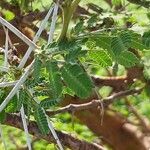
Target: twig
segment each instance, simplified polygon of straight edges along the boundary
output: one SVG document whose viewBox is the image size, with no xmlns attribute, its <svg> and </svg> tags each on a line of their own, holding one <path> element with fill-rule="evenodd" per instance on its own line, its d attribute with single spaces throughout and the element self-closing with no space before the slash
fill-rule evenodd
<svg viewBox="0 0 150 150">
<path fill-rule="evenodd" d="M 5 27 L 3 26 L 5 33 L 6 37 L 5 42 L 5 53 L 4 66 L 5 67 L 7 68 L 8 66 L 8 41 L 9 43 L 8 38 L 8 29 L 5 30 Z"/>
<path fill-rule="evenodd" d="M 90 109 L 95 108 L 102 105 L 100 104 L 103 103 L 103 106 L 106 108 L 107 107 L 118 99 L 123 98 L 123 97 L 135 94 L 140 94 L 143 89 L 143 88 L 139 89 L 135 89 L 119 92 L 108 97 L 104 98 L 100 101 L 101 100 L 93 100 L 90 102 L 82 104 L 70 104 L 57 110 L 53 111 L 48 111 L 47 114 L 50 115 L 55 115 L 61 113 L 76 111 L 80 111 Z"/>
</svg>

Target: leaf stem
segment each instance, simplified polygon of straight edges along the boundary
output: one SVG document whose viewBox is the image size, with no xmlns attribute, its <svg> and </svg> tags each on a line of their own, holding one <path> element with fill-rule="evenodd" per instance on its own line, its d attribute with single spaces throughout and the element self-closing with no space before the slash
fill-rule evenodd
<svg viewBox="0 0 150 150">
<path fill-rule="evenodd" d="M 81 0 L 75 0 L 72 2 L 69 1 L 65 2 L 63 6 L 64 6 L 62 10 L 63 11 L 62 13 L 63 17 L 62 15 L 63 19 L 63 25 L 61 33 L 58 40 L 59 41 L 66 39 L 67 39 L 67 33 L 70 21 L 75 10 Z"/>
</svg>

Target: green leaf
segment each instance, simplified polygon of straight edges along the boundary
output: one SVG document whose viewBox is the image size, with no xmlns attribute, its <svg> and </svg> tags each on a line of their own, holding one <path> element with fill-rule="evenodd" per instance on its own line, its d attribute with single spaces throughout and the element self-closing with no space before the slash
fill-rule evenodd
<svg viewBox="0 0 150 150">
<path fill-rule="evenodd" d="M 6 114 L 4 110 L 1 112 L 0 113 L 0 123 L 4 123 L 6 118 Z"/>
<path fill-rule="evenodd" d="M 146 32 L 145 32 L 142 37 L 142 41 L 145 46 L 149 49 L 150 49 L 150 31 Z"/>
<path fill-rule="evenodd" d="M 96 23 L 98 19 L 98 15 L 97 14 L 93 14 L 95 15 L 92 15 L 90 19 L 87 21 L 88 27 L 93 27 L 95 25 L 95 21 Z"/>
<path fill-rule="evenodd" d="M 112 52 L 113 50 L 114 54 L 118 56 L 118 54 L 119 56 L 121 52 L 128 49 L 130 47 L 131 43 L 131 34 L 129 32 L 125 31 L 122 32 L 118 34 L 120 35 L 113 37 L 112 36 L 111 44 Z"/>
<path fill-rule="evenodd" d="M 93 39 L 89 39 L 85 44 L 87 48 L 91 50 L 95 48 L 96 46 L 96 41 Z"/>
<path fill-rule="evenodd" d="M 84 24 L 84 21 L 82 20 L 78 23 L 77 23 L 73 30 L 73 31 L 76 35 L 80 33 L 83 29 L 84 25 L 83 27 Z"/>
<path fill-rule="evenodd" d="M 131 33 L 132 38 L 131 41 L 131 46 L 130 47 L 138 50 L 142 50 L 146 48 L 146 46 L 142 43 L 142 39 L 141 35 L 136 33 L 132 31 L 130 31 Z"/>
<path fill-rule="evenodd" d="M 9 113 L 13 113 L 17 111 L 17 98 L 18 100 L 17 95 L 15 95 L 11 100 L 7 106 L 5 110 L 5 111 Z"/>
<path fill-rule="evenodd" d="M 63 89 L 63 94 L 66 95 L 66 94 L 69 95 L 74 96 L 75 95 L 74 91 L 72 91 L 69 87 L 65 87 L 65 85 Z"/>
<path fill-rule="evenodd" d="M 65 58 L 66 61 L 71 62 L 76 62 L 80 56 L 81 57 L 82 57 L 86 55 L 87 51 L 83 50 L 82 51 L 80 46 L 78 49 L 74 49 L 68 52 L 68 53 Z"/>
<path fill-rule="evenodd" d="M 92 39 L 96 42 L 96 46 L 101 47 L 99 48 L 107 49 L 109 51 L 111 48 L 111 37 L 108 35 L 104 35 L 106 34 L 102 35 L 99 35 L 98 38 L 94 38 Z"/>
<path fill-rule="evenodd" d="M 118 59 L 118 63 L 126 67 L 132 67 L 139 63 L 140 60 L 136 57 L 136 55 L 129 51 L 124 51 L 119 55 Z"/>
<path fill-rule="evenodd" d="M 34 115 L 35 119 L 37 122 L 37 124 L 41 132 L 41 133 L 45 135 L 49 133 L 49 129 L 47 119 L 42 107 L 38 106 L 35 108 Z"/>
<path fill-rule="evenodd" d="M 116 6 L 120 6 L 122 4 L 122 0 L 112 0 L 112 4 Z"/>
<path fill-rule="evenodd" d="M 33 76 L 35 81 L 37 81 L 38 80 L 40 76 L 40 72 L 42 64 L 41 59 L 40 61 L 39 57 L 37 57 L 35 58 L 34 67 Z"/>
<path fill-rule="evenodd" d="M 69 88 L 75 92 L 75 94 L 81 98 L 84 98 L 89 97 L 92 91 L 93 84 L 92 83 L 92 82 L 88 76 L 82 68 L 77 64 L 72 64 L 68 63 L 63 66 L 61 70 L 63 79 L 64 79 L 64 81 Z"/>
<path fill-rule="evenodd" d="M 112 65 L 112 60 L 110 56 L 106 50 L 94 50 L 96 51 L 92 50 L 90 52 L 89 50 L 89 54 L 88 52 L 89 56 L 87 56 L 99 65 L 103 67 L 113 66 Z"/>
<path fill-rule="evenodd" d="M 60 67 L 58 67 L 56 62 L 48 61 L 46 63 L 46 67 L 47 71 L 49 74 L 49 79 L 50 85 L 49 83 L 51 94 L 52 92 L 52 98 L 56 99 L 61 96 L 63 85 L 61 79 L 59 68 Z"/>
<path fill-rule="evenodd" d="M 40 102 L 40 106 L 44 108 L 49 108 L 53 106 L 56 106 L 58 104 L 60 104 L 58 103 L 62 100 L 58 98 L 59 99 L 53 99 L 47 98 L 45 99 Z"/>
</svg>

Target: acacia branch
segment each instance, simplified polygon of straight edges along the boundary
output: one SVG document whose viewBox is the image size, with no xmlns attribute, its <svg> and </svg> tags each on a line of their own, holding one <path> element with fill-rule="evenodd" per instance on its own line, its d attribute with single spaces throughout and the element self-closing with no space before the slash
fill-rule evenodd
<svg viewBox="0 0 150 150">
<path fill-rule="evenodd" d="M 66 133 L 60 131 L 56 131 L 58 136 L 61 141 L 63 145 L 73 150 L 77 150 L 81 149 L 86 150 L 104 150 L 104 148 L 99 145 L 92 143 L 87 142 L 82 140 L 80 140 Z M 54 140 L 52 135 L 51 134 L 47 135 L 42 135 L 39 130 L 37 125 L 34 121 L 30 121 L 28 127 L 29 133 L 38 138 L 43 139 L 49 142 L 50 143 L 56 143 L 56 141 Z M 7 116 L 4 124 L 12 126 L 20 129 L 23 130 L 23 126 L 22 124 L 21 117 L 17 115 L 13 114 L 7 114 Z"/>
<path fill-rule="evenodd" d="M 80 104 L 70 104 L 55 111 L 49 111 L 46 113 L 50 116 L 51 115 L 55 115 L 61 113 L 69 112 L 73 112 L 85 110 L 98 107 L 99 106 L 103 105 L 103 107 L 107 108 L 108 106 L 114 102 L 119 99 L 130 95 L 139 94 L 142 92 L 143 88 L 139 89 L 135 89 L 123 91 L 116 93 L 108 97 L 104 98 L 100 100 L 92 100 L 91 102 Z"/>
</svg>

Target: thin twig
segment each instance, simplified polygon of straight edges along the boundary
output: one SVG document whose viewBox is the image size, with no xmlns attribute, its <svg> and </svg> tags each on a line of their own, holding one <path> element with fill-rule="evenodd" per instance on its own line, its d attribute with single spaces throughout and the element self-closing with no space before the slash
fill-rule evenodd
<svg viewBox="0 0 150 150">
<path fill-rule="evenodd" d="M 108 107 L 111 104 L 117 100 L 126 96 L 137 94 L 140 94 L 142 92 L 143 88 L 139 89 L 135 89 L 124 91 L 119 92 L 112 95 L 108 97 L 102 99 L 100 102 L 100 100 L 93 100 L 90 102 L 82 104 L 70 104 L 57 110 L 53 111 L 47 111 L 47 113 L 50 117 L 50 115 L 55 115 L 61 113 L 76 111 L 80 111 L 90 109 L 95 108 L 99 106 L 101 106 L 101 102 L 102 101 L 104 108 Z"/>
<path fill-rule="evenodd" d="M 5 33 L 6 37 L 5 42 L 5 54 L 4 63 L 4 67 L 6 67 L 7 69 L 8 65 L 8 41 L 9 43 L 8 38 L 8 29 L 5 30 L 5 27 L 3 26 Z"/>
</svg>

